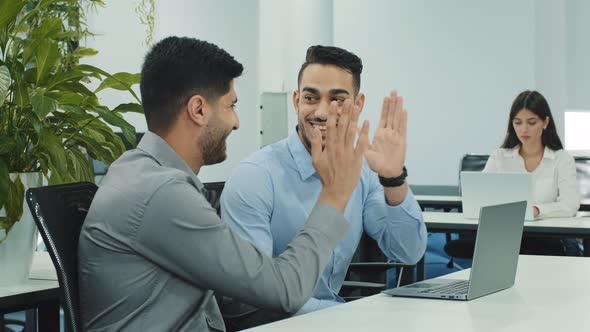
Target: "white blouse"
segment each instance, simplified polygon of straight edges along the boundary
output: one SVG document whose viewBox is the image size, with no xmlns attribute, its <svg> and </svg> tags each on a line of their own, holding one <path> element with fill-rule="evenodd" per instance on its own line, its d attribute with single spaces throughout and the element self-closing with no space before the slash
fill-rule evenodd
<svg viewBox="0 0 590 332">
<path fill-rule="evenodd" d="M 539 214 L 537 218 L 560 217 L 568 217 L 575 216 L 580 204 L 580 196 L 576 178 L 576 170 L 574 158 L 563 149 L 555 151 L 545 146 L 543 158 L 537 168 L 531 172 L 533 179 L 533 203 L 539 210 Z M 528 172 L 525 167 L 524 159 L 519 154 L 520 145 L 510 149 L 497 149 L 490 156 L 483 171 L 486 172 Z"/>
</svg>

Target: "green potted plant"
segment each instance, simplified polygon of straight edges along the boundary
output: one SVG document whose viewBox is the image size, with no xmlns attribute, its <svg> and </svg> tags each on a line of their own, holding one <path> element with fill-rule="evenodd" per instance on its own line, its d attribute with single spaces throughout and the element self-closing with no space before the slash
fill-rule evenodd
<svg viewBox="0 0 590 332">
<path fill-rule="evenodd" d="M 103 5 L 102 0 L 1 0 L 0 5 L 0 265 L 2 269 L 0 284 L 14 282 L 30 269 L 35 227 L 24 202 L 25 188 L 41 185 L 44 177 L 51 184 L 84 181 L 93 181 L 93 172 L 87 155 L 108 165 L 124 152 L 125 147 L 121 139 L 113 131 L 110 126 L 119 128 L 128 141 L 135 145 L 135 130 L 121 115 L 125 112 L 143 112 L 140 100 L 132 89 L 133 85 L 139 83 L 140 75 L 121 72 L 112 75 L 96 67 L 84 64 L 79 59 L 97 54 L 96 50 L 79 46 L 79 42 L 91 34 L 86 27 L 84 12 L 90 6 Z M 116 89 L 128 94 L 131 100 L 112 109 L 100 104 L 97 93 L 105 89 Z"/>
</svg>

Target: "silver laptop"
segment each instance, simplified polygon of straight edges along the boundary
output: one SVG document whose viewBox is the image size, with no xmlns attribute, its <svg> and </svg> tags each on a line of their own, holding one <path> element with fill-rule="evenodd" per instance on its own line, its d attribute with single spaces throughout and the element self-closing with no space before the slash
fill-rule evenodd
<svg viewBox="0 0 590 332">
<path fill-rule="evenodd" d="M 473 262 L 470 274 L 469 280 L 459 280 L 439 278 L 424 281 L 384 291 L 383 293 L 394 296 L 446 299 L 457 300 L 470 300 L 511 287 L 514 284 L 524 223 L 524 217 L 526 205 L 526 201 L 510 203 L 481 208 L 481 216 L 477 232 Z"/>
<path fill-rule="evenodd" d="M 525 200 L 528 202 L 525 216 L 525 220 L 534 220 L 532 201 L 533 197 L 533 184 L 532 175 L 528 173 L 495 173 L 473 172 L 461 172 L 461 185 L 463 214 L 464 218 L 471 219 L 479 219 L 479 214 L 481 206 L 487 206 Z"/>
</svg>

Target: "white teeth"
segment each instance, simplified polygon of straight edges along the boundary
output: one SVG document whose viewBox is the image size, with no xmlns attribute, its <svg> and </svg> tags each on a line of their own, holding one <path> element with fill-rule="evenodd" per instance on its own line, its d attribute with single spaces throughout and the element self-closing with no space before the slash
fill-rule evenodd
<svg viewBox="0 0 590 332">
<path fill-rule="evenodd" d="M 313 127 L 316 128 L 320 129 L 321 130 L 327 130 L 327 126 L 323 125 L 312 124 Z"/>
</svg>

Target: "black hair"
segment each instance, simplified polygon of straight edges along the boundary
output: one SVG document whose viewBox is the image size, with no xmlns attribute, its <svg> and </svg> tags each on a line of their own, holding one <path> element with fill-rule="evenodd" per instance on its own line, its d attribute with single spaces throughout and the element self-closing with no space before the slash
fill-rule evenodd
<svg viewBox="0 0 590 332">
<path fill-rule="evenodd" d="M 550 120 L 548 126 L 543 130 L 542 137 L 542 144 L 547 147 L 555 151 L 564 148 L 556 130 L 555 122 L 548 104 L 546 100 L 539 92 L 526 90 L 520 93 L 513 102 L 509 117 L 507 133 L 501 148 L 514 148 L 521 143 L 517 136 L 513 126 L 513 121 L 517 114 L 519 112 L 524 109 L 528 110 L 538 116 L 541 120 L 545 121 L 549 117 Z"/>
<path fill-rule="evenodd" d="M 144 112 L 149 130 L 154 131 L 167 130 L 176 118 L 177 114 L 193 95 L 199 94 L 208 99 L 215 100 L 229 91 L 231 81 L 242 74 L 243 66 L 238 62 L 227 52 L 214 44 L 192 38 L 171 36 L 166 38 L 155 44 L 147 54 L 142 67 L 140 87 Z"/>
<path fill-rule="evenodd" d="M 298 84 L 300 83 L 304 69 L 309 65 L 312 64 L 333 65 L 343 69 L 352 74 L 353 80 L 354 93 L 357 94 L 360 90 L 362 68 L 363 70 L 362 60 L 356 55 L 348 51 L 337 47 L 316 45 L 308 48 L 305 60 L 300 69 L 298 75 Z"/>
</svg>

